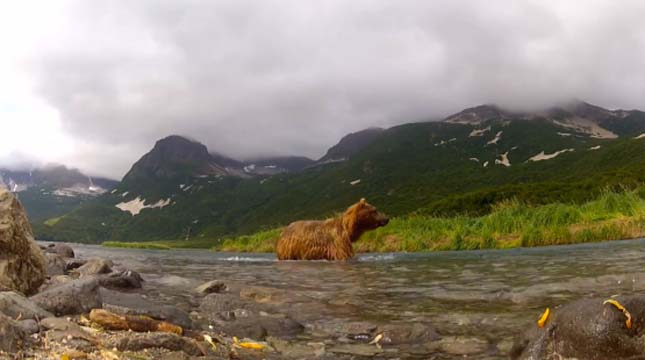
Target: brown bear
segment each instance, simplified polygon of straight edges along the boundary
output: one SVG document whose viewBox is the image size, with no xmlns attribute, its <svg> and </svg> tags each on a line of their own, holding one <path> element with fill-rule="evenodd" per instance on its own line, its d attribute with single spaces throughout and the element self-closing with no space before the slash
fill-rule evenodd
<svg viewBox="0 0 645 360">
<path fill-rule="evenodd" d="M 375 207 L 362 199 L 357 203 L 351 206 L 340 216 L 322 221 L 295 221 L 285 228 L 276 246 L 277 257 L 281 260 L 346 260 L 351 258 L 355 255 L 351 244 L 359 239 L 363 232 L 386 225 L 389 221 L 387 216 L 377 211 Z"/>
</svg>

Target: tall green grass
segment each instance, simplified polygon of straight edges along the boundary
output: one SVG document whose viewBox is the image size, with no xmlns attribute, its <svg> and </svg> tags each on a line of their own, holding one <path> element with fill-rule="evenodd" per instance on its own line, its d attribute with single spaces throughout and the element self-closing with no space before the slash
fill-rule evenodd
<svg viewBox="0 0 645 360">
<path fill-rule="evenodd" d="M 579 243 L 631 238 L 645 236 L 645 186 L 635 190 L 613 191 L 605 191 L 596 199 L 581 205 L 556 203 L 540 206 L 531 206 L 516 200 L 507 200 L 497 204 L 489 215 L 478 217 L 459 216 L 448 218 L 442 218 L 423 215 L 411 215 L 392 219 L 388 226 L 366 233 L 355 245 L 356 251 L 365 252 L 458 250 L 524 247 Z M 279 228 L 245 236 L 227 238 L 212 250 L 256 252 L 271 252 L 280 233 Z"/>
<path fill-rule="evenodd" d="M 275 247 L 275 243 L 280 235 L 281 229 L 274 229 L 263 231 L 250 235 L 235 237 L 225 239 L 218 245 L 212 248 L 213 250 L 224 251 L 255 252 L 273 252 Z"/>
</svg>

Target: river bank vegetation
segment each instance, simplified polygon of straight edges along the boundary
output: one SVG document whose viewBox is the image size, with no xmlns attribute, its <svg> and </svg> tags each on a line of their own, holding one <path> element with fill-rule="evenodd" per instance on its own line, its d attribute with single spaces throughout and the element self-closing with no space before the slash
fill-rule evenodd
<svg viewBox="0 0 645 360">
<path fill-rule="evenodd" d="M 634 189 L 618 191 L 604 191 L 596 199 L 580 204 L 558 203 L 536 206 L 515 199 L 505 200 L 496 204 L 490 213 L 480 216 L 459 215 L 452 217 L 438 217 L 420 213 L 393 218 L 388 226 L 366 233 L 354 246 L 357 252 L 378 252 L 495 249 L 570 244 L 645 237 L 645 185 Z M 210 248 L 215 251 L 272 252 L 282 228 L 275 228 L 248 235 L 225 238 L 220 240 L 198 239 L 187 241 L 172 241 L 133 243 L 108 242 L 103 245 L 112 246 L 151 248 L 159 247 L 184 248 Z"/>
</svg>

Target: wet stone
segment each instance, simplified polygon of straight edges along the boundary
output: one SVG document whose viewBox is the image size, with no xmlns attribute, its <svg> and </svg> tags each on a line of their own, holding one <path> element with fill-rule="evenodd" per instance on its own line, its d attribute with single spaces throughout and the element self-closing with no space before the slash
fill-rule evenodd
<svg viewBox="0 0 645 360">
<path fill-rule="evenodd" d="M 158 304 L 145 298 L 141 295 L 132 293 L 124 293 L 106 289 L 101 289 L 100 292 L 103 303 L 103 308 L 112 312 L 123 315 L 145 315 L 158 320 L 163 320 L 180 326 L 183 328 L 192 328 L 193 324 L 189 314 L 182 310 L 173 306 Z"/>
<path fill-rule="evenodd" d="M 221 293 L 227 290 L 228 290 L 228 286 L 224 283 L 218 280 L 214 280 L 205 283 L 199 286 L 195 289 L 195 291 L 202 294 Z"/>
<path fill-rule="evenodd" d="M 151 332 L 153 333 L 129 333 L 121 334 L 106 341 L 106 345 L 111 348 L 113 347 L 121 351 L 139 351 L 152 348 L 161 348 L 174 351 L 181 351 L 189 355 L 197 356 L 204 355 L 194 340 L 171 333 Z"/>
<path fill-rule="evenodd" d="M 87 260 L 74 258 L 75 259 L 67 259 L 66 264 L 66 271 L 68 271 L 76 269 L 82 266 L 87 263 Z"/>
<path fill-rule="evenodd" d="M 198 311 L 206 318 L 212 321 L 223 320 L 232 320 L 236 318 L 236 316 L 231 316 L 231 313 L 244 309 L 249 310 L 247 309 L 258 308 L 248 301 L 244 301 L 237 296 L 232 294 L 222 294 L 212 293 L 203 298 Z"/>
<path fill-rule="evenodd" d="M 64 275 L 66 270 L 66 263 L 65 259 L 61 256 L 57 254 L 53 253 L 45 253 L 46 265 L 46 271 L 48 276 Z"/>
<path fill-rule="evenodd" d="M 487 341 L 482 339 L 471 337 L 465 337 L 458 336 L 454 337 L 444 337 L 439 342 L 439 349 L 443 352 L 455 355 L 472 355 L 484 352 L 488 349 L 489 345 Z"/>
<path fill-rule="evenodd" d="M 72 248 L 69 246 L 65 244 L 59 243 L 49 244 L 44 250 L 48 253 L 58 254 L 64 258 L 74 258 L 75 254 Z"/>
<path fill-rule="evenodd" d="M 366 344 L 337 344 L 339 345 L 334 345 L 326 349 L 327 352 L 335 353 L 340 354 L 346 354 L 362 356 L 374 356 L 379 354 L 383 352 L 383 350 L 374 345 Z"/>
<path fill-rule="evenodd" d="M 94 258 L 87 261 L 86 263 L 74 270 L 74 273 L 81 277 L 92 275 L 106 274 L 111 272 L 113 264 L 112 261 L 98 258 Z"/>
<path fill-rule="evenodd" d="M 102 307 L 102 301 L 99 292 L 99 282 L 95 279 L 90 278 L 86 279 L 79 279 L 47 290 L 32 297 L 31 300 L 44 309 L 58 315 L 66 315 L 87 313 L 92 309 Z"/>
<path fill-rule="evenodd" d="M 388 324 L 380 326 L 379 327 L 376 332 L 384 335 L 380 343 L 388 345 L 411 344 L 417 344 L 440 339 L 440 337 L 433 327 L 429 324 L 417 323 L 407 323 L 403 324 Z"/>
<path fill-rule="evenodd" d="M 143 279 L 139 273 L 129 270 L 121 270 L 123 271 L 114 272 L 107 274 L 103 275 L 99 275 L 99 282 L 101 286 L 112 289 L 137 289 L 142 287 Z"/>
</svg>

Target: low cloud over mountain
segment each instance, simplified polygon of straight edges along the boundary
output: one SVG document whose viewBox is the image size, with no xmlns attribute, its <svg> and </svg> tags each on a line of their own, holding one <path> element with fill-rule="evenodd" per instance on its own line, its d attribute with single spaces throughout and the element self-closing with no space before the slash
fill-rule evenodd
<svg viewBox="0 0 645 360">
<path fill-rule="evenodd" d="M 474 104 L 493 103 L 513 109 L 536 109 L 577 97 L 609 108 L 644 108 L 645 88 L 645 24 L 640 19 L 645 10 L 643 1 L 602 1 L 581 3 L 573 1 L 311 1 L 196 1 L 166 2 L 154 1 L 28 3 L 4 10 L 0 17 L 5 55 L 0 62 L 0 73 L 6 81 L 0 85 L 0 114 L 5 128 L 15 126 L 15 118 L 25 125 L 14 132 L 19 140 L 0 147 L 0 162 L 28 155 L 40 160 L 66 163 L 90 173 L 120 178 L 131 164 L 157 140 L 170 133 L 198 137 L 208 148 L 238 159 L 283 155 L 302 155 L 317 159 L 343 135 L 372 126 L 386 127 L 411 121 L 439 119 Z M 45 127 L 44 117 L 53 119 Z"/>
</svg>

